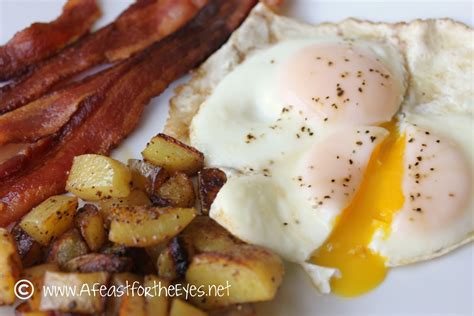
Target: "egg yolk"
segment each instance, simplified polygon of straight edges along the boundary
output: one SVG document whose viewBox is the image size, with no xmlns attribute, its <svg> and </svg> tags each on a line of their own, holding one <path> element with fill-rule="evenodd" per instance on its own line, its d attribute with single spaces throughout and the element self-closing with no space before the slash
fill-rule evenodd
<svg viewBox="0 0 474 316">
<path fill-rule="evenodd" d="M 331 280 L 331 287 L 334 293 L 341 296 L 350 297 L 363 294 L 373 289 L 384 280 L 387 270 L 384 258 L 369 249 L 369 245 L 376 230 L 381 229 L 387 237 L 388 235 L 393 215 L 403 207 L 404 197 L 402 190 L 403 166 L 403 160 L 405 145 L 405 136 L 398 133 L 395 121 L 384 125 L 391 133 L 376 149 L 372 155 L 360 187 L 354 198 L 349 205 L 338 218 L 335 228 L 326 242 L 312 255 L 311 262 L 321 266 L 337 268 L 340 272 L 340 277 L 336 277 Z"/>
</svg>

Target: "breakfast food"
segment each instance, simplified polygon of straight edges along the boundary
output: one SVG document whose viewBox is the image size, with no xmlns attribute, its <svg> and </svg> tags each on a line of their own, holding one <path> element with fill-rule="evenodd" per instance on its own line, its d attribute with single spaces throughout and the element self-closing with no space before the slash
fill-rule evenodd
<svg viewBox="0 0 474 316">
<path fill-rule="evenodd" d="M 161 93 L 173 81 L 195 67 L 225 42 L 234 29 L 238 27 L 256 2 L 253 0 L 225 2 L 216 0 L 211 2 L 188 24 L 177 32 L 163 40 L 154 44 L 141 53 L 107 70 L 106 75 L 117 79 L 102 89 L 98 89 L 74 114 L 60 131 L 50 136 L 54 139 L 46 154 L 36 156 L 30 161 L 16 161 L 12 168 L 22 169 L 20 173 L 14 174 L 0 183 L 0 226 L 5 226 L 20 218 L 36 205 L 48 197 L 64 191 L 68 171 L 75 156 L 88 153 L 106 154 L 123 140 L 135 127 L 145 106 L 151 98 Z M 174 63 L 177 58 L 180 63 Z"/>
<path fill-rule="evenodd" d="M 11 111 L 37 99 L 65 80 L 98 65 L 120 61 L 136 54 L 155 42 L 174 32 L 194 17 L 197 12 L 208 1 L 174 0 L 159 1 L 155 0 L 142 0 L 134 3 L 126 10 L 112 23 L 86 36 L 73 45 L 67 47 L 55 56 L 36 66 L 32 72 L 18 78 L 13 82 L 0 88 L 0 113 L 5 113 Z"/>
<path fill-rule="evenodd" d="M 388 268 L 437 257 L 472 240 L 474 230 L 472 184 L 473 174 L 472 123 L 471 102 L 473 98 L 469 75 L 472 71 L 472 29 L 448 19 L 395 24 L 373 23 L 350 19 L 337 24 L 328 23 L 312 26 L 278 16 L 260 4 L 226 45 L 203 64 L 189 83 L 177 89 L 177 95 L 172 99 L 170 113 L 165 132 L 192 145 L 204 153 L 206 166 L 222 168 L 226 173 L 227 181 L 217 195 L 209 215 L 241 240 L 269 248 L 288 260 L 301 264 L 322 292 L 332 291 L 342 296 L 356 296 L 371 290 L 383 281 Z"/>
<path fill-rule="evenodd" d="M 8 80 L 26 71 L 30 67 L 39 62 L 49 57 L 66 46 L 74 42 L 87 33 L 95 21 L 100 17 L 101 13 L 96 0 L 70 0 L 64 5 L 62 14 L 56 20 L 49 23 L 35 23 L 23 30 L 15 34 L 13 38 L 3 46 L 0 47 L 0 80 Z"/>
<path fill-rule="evenodd" d="M 160 134 L 161 145 L 169 150 L 154 152 L 154 159 L 163 163 L 149 164 L 141 160 L 134 160 L 129 165 L 149 183 L 141 188 L 129 181 L 125 184 L 119 181 L 106 182 L 107 191 L 114 192 L 123 191 L 124 184 L 128 187 L 128 196 L 123 197 L 124 202 L 105 194 L 84 195 L 84 190 L 77 191 L 81 197 L 82 207 L 78 208 L 78 198 L 74 196 L 58 196 L 47 199 L 23 218 L 10 234 L 5 229 L 1 236 L 3 262 L 0 295 L 0 305 L 13 304 L 14 283 L 21 277 L 32 282 L 37 289 L 30 298 L 14 310 L 19 316 L 31 313 L 68 313 L 120 315 L 183 315 L 190 312 L 205 315 L 208 310 L 214 315 L 236 315 L 243 316 L 256 315 L 250 303 L 265 301 L 273 299 L 282 281 L 284 271 L 281 259 L 270 251 L 261 247 L 244 243 L 194 207 L 182 208 L 173 206 L 174 200 L 159 200 L 160 205 L 150 205 L 150 200 L 168 182 L 161 179 L 163 173 L 187 177 L 184 173 L 174 173 L 176 164 L 186 170 L 204 171 L 197 168 L 194 159 L 183 160 L 182 151 L 191 152 L 203 158 L 202 153 L 164 134 Z M 179 302 L 170 295 L 159 292 L 143 296 L 131 291 L 121 295 L 108 297 L 92 295 L 85 291 L 71 295 L 59 296 L 44 295 L 45 288 L 69 286 L 78 288 L 100 286 L 109 290 L 132 283 L 136 286 L 143 285 L 150 289 L 187 284 L 200 289 L 228 286 L 233 289 L 223 296 L 211 289 L 206 296 L 200 295 Z M 104 156 L 86 154 L 75 158 L 67 183 L 76 184 L 69 187 L 71 192 L 90 186 L 92 175 L 110 171 L 111 164 L 122 173 L 133 173 L 125 165 Z M 216 183 L 202 182 L 200 188 L 210 191 L 219 189 Z M 39 245 L 41 250 L 26 257 L 25 253 L 34 249 L 32 245 Z M 146 199 L 129 197 L 139 191 Z M 97 177 L 92 176 L 94 184 L 98 186 Z M 90 203 L 98 202 L 99 207 Z M 194 191 L 193 181 L 190 188 Z M 111 176 L 102 176 L 107 180 Z"/>
</svg>

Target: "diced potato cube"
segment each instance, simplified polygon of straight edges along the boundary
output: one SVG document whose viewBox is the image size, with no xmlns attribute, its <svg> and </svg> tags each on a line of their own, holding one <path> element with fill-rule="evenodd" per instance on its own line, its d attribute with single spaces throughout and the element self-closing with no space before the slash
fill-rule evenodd
<svg viewBox="0 0 474 316">
<path fill-rule="evenodd" d="M 127 295 L 122 298 L 119 311 L 117 316 L 131 316 L 129 315 L 138 316 L 147 316 L 146 311 L 146 304 L 145 297 L 136 295 L 135 293 L 134 297 L 133 295 Z"/>
<path fill-rule="evenodd" d="M 54 263 L 48 263 L 36 266 L 24 270 L 21 275 L 22 279 L 26 279 L 33 283 L 34 288 L 34 292 L 32 296 L 25 304 L 27 304 L 29 308 L 24 310 L 35 311 L 39 310 L 43 291 L 44 276 L 47 271 L 59 271 L 58 265 Z"/>
<path fill-rule="evenodd" d="M 28 234 L 20 227 L 18 222 L 13 228 L 11 232 L 16 243 L 17 248 L 18 252 L 23 264 L 23 267 L 29 267 L 42 261 L 44 257 L 43 247 L 37 242 Z"/>
<path fill-rule="evenodd" d="M 155 288 L 156 290 L 151 292 L 152 296 L 145 296 L 146 304 L 146 315 L 161 316 L 167 316 L 168 314 L 169 302 L 166 291 L 160 292 L 160 287 L 164 288 L 168 288 L 170 284 L 169 282 L 158 277 L 154 275 L 147 275 L 144 279 L 144 286 L 147 288 Z"/>
<path fill-rule="evenodd" d="M 152 197 L 152 201 L 155 206 L 159 206 L 166 207 L 164 206 L 183 207 L 192 207 L 195 203 L 195 195 L 193 183 L 191 179 L 186 174 L 178 172 L 163 176 L 164 172 L 160 172 L 155 182 L 155 188 Z"/>
<path fill-rule="evenodd" d="M 61 268 L 70 260 L 74 258 L 85 254 L 89 252 L 89 250 L 86 243 L 85 243 L 77 229 L 72 229 L 62 235 L 56 240 L 51 244 L 48 256 L 48 262 L 52 262 L 57 263 Z"/>
<path fill-rule="evenodd" d="M 20 225 L 22 229 L 39 243 L 46 246 L 51 242 L 53 238 L 57 237 L 62 234 L 73 226 L 74 215 L 78 204 L 78 201 L 76 197 L 66 196 L 54 196 L 49 198 L 33 209 L 21 220 Z"/>
<path fill-rule="evenodd" d="M 101 212 L 95 206 L 90 204 L 86 204 L 81 208 L 78 211 L 75 218 L 76 227 L 79 229 L 81 234 L 88 246 L 90 250 L 94 252 L 100 249 L 104 244 L 106 240 L 106 234 L 104 224 L 104 220 Z"/>
<path fill-rule="evenodd" d="M 145 247 L 152 246 L 169 239 L 180 233 L 192 220 L 196 216 L 195 208 L 167 208 L 145 207 L 135 206 L 137 207 L 116 208 L 113 212 L 109 234 L 109 240 L 123 245 L 137 247 Z"/>
<path fill-rule="evenodd" d="M 17 251 L 14 239 L 6 229 L 0 227 L 0 305 L 12 305 L 15 301 L 14 287 L 19 277 L 21 269 L 21 261 Z"/>
<path fill-rule="evenodd" d="M 160 169 L 144 161 L 136 159 L 129 159 L 127 164 L 132 174 L 132 186 L 137 189 L 141 190 L 145 192 L 151 192 L 153 179 L 159 171 Z"/>
<path fill-rule="evenodd" d="M 206 252 L 224 252 L 231 251 L 237 245 L 243 244 L 243 242 L 233 236 L 225 229 L 212 219 L 207 216 L 197 216 L 186 228 L 180 236 L 193 246 L 195 252 L 199 253 Z"/>
<path fill-rule="evenodd" d="M 63 267 L 64 270 L 70 272 L 83 272 L 87 273 L 92 272 L 101 272 L 103 271 L 113 273 L 129 271 L 133 265 L 132 258 L 124 257 L 120 257 L 115 255 L 107 254 L 103 254 L 92 253 L 76 257 L 67 262 Z"/>
<path fill-rule="evenodd" d="M 184 277 L 189 264 L 189 260 L 193 254 L 192 246 L 185 239 L 180 236 L 176 236 L 168 242 L 166 248 L 162 250 L 158 258 L 157 263 L 157 270 L 159 276 L 168 280 L 173 280 L 180 277 Z"/>
<path fill-rule="evenodd" d="M 157 166 L 162 167 L 168 171 L 177 171 L 184 172 L 189 175 L 195 175 L 203 166 L 204 162 L 204 158 L 203 154 L 194 148 L 187 145 L 171 137 L 164 134 L 159 134 L 152 138 L 146 148 L 142 153 L 145 161 Z"/>
<path fill-rule="evenodd" d="M 190 304 L 183 301 L 177 298 L 173 299 L 171 308 L 169 316 L 185 316 L 183 315 L 190 316 L 207 316 L 207 313 L 206 313 L 195 307 Z"/>
<path fill-rule="evenodd" d="M 66 186 L 66 190 L 85 200 L 96 201 L 107 198 L 114 197 L 118 198 L 129 196 L 132 176 L 130 171 L 125 165 L 118 161 L 105 156 L 92 154 L 87 154 L 75 157 L 69 175 Z"/>
<path fill-rule="evenodd" d="M 44 287 L 51 289 L 69 289 L 69 295 L 50 295 L 53 293 L 45 293 L 41 299 L 40 310 L 57 310 L 62 312 L 96 314 L 101 313 L 104 309 L 105 298 L 97 293 L 92 292 L 94 289 L 99 290 L 101 286 L 108 286 L 109 274 L 105 272 L 87 273 L 67 273 L 47 271 L 44 277 Z"/>
<path fill-rule="evenodd" d="M 126 316 L 127 309 L 131 306 L 131 302 L 135 307 L 138 305 L 125 299 L 125 297 L 132 294 L 132 288 L 135 284 L 140 285 L 142 280 L 140 276 L 130 273 L 117 273 L 112 276 L 110 284 L 112 288 L 113 287 L 117 289 L 121 288 L 124 289 L 128 285 L 130 290 L 124 291 L 124 295 L 112 296 L 107 299 L 106 316 Z M 129 315 L 137 316 L 141 315 L 145 312 L 144 299 L 138 299 L 135 303 L 142 307 L 139 311 Z"/>
<path fill-rule="evenodd" d="M 151 206 L 151 202 L 147 194 L 140 190 L 134 188 L 127 197 L 121 198 L 116 198 L 106 199 L 99 202 L 101 211 L 106 222 L 109 223 L 110 221 L 110 217 L 114 208 L 122 208 L 130 206 Z"/>
<path fill-rule="evenodd" d="M 193 302 L 204 308 L 210 308 L 220 306 L 225 306 L 238 303 L 264 301 L 273 299 L 282 280 L 284 271 L 283 264 L 280 258 L 272 253 L 260 247 L 249 245 L 234 246 L 233 250 L 225 253 L 209 252 L 204 253 L 194 256 L 186 274 L 186 280 L 191 284 L 198 286 L 202 286 L 215 289 L 206 297 L 194 297 Z"/>
<path fill-rule="evenodd" d="M 199 196 L 201 203 L 201 210 L 204 214 L 208 214 L 211 206 L 214 200 L 222 186 L 226 183 L 227 179 L 226 174 L 222 170 L 215 168 L 207 168 L 201 170 L 198 175 L 198 188 Z"/>
</svg>

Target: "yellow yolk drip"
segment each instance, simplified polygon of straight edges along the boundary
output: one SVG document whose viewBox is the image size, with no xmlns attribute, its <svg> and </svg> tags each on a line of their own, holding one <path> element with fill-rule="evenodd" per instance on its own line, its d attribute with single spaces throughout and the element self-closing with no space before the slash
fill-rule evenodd
<svg viewBox="0 0 474 316">
<path fill-rule="evenodd" d="M 360 187 L 354 198 L 338 219 L 336 226 L 329 238 L 313 255 L 311 261 L 317 265 L 336 268 L 340 271 L 341 275 L 332 279 L 331 284 L 332 291 L 341 296 L 351 297 L 363 294 L 373 289 L 384 280 L 387 270 L 383 257 L 371 251 L 368 247 L 375 231 L 381 228 L 387 236 L 388 234 L 393 215 L 403 206 L 404 200 L 402 189 L 403 163 L 403 157 L 405 146 L 405 136 L 400 136 L 397 131 L 396 124 L 392 122 L 383 126 L 390 131 L 390 135 L 376 149 L 372 155 Z"/>
</svg>

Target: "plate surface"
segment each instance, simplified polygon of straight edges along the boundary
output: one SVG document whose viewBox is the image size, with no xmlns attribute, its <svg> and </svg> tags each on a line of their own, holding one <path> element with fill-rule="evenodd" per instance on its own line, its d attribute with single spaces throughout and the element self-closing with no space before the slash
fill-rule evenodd
<svg viewBox="0 0 474 316">
<path fill-rule="evenodd" d="M 331 295 L 325 296 L 318 295 L 302 271 L 293 265 L 288 265 L 285 280 L 275 301 L 258 305 L 259 315 L 270 316 L 354 315 L 474 315 L 473 289 L 474 285 L 474 246 L 471 244 L 441 258 L 426 262 L 392 270 L 383 284 L 367 295 L 352 299 L 343 299 Z M 339 21 L 348 17 L 390 22 L 407 21 L 418 18 L 428 18 L 449 17 L 473 26 L 473 4 L 469 1 L 335 1 L 287 0 L 283 14 L 314 23 L 326 21 Z M 0 0 L 0 44 L 4 43 L 17 31 L 36 21 L 48 21 L 54 19 L 59 13 L 64 0 Z M 177 81 L 161 96 L 152 100 L 145 111 L 140 125 L 119 148 L 113 152 L 113 156 L 122 160 L 134 157 L 140 157 L 140 153 L 150 138 L 162 130 L 168 112 L 168 101 L 175 86 L 185 81 L 187 77 Z M 96 27 L 104 25 L 113 20 L 133 0 L 101 0 L 104 14 Z M 0 315 L 12 315 L 13 311 L 8 308 L 0 308 Z"/>
</svg>

